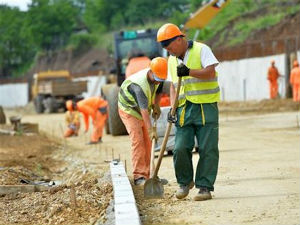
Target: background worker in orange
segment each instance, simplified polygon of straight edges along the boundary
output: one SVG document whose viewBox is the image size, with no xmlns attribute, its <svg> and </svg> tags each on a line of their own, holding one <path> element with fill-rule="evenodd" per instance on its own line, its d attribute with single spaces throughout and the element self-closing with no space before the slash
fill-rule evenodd
<svg viewBox="0 0 300 225">
<path fill-rule="evenodd" d="M 78 136 L 78 132 L 80 128 L 80 116 L 78 111 L 76 110 L 71 111 L 67 110 L 65 114 L 65 120 L 67 125 L 67 129 L 64 134 L 64 137 Z"/>
<path fill-rule="evenodd" d="M 91 137 L 91 141 L 87 144 L 95 144 L 102 141 L 103 130 L 105 125 L 105 123 L 108 117 L 107 107 L 108 103 L 100 97 L 91 97 L 80 101 L 76 103 L 69 100 L 66 102 L 66 106 L 69 111 L 76 110 L 77 110 L 83 114 L 84 118 L 85 128 L 85 132 L 87 132 L 89 128 L 89 118 L 91 115 L 93 127 L 93 131 Z"/>
<path fill-rule="evenodd" d="M 270 88 L 270 97 L 271 99 L 275 99 L 277 97 L 278 93 L 278 84 L 277 80 L 279 76 L 279 73 L 275 65 L 275 61 L 273 59 L 271 62 L 271 65 L 268 70 L 268 77 Z"/>
<path fill-rule="evenodd" d="M 300 102 L 300 71 L 299 64 L 297 60 L 296 59 L 293 63 L 293 69 L 291 70 L 290 77 L 290 84 L 292 85 L 293 93 L 293 101 L 298 102 L 296 101 Z"/>
<path fill-rule="evenodd" d="M 161 88 L 159 88 L 159 84 L 165 81 L 167 77 L 167 60 L 161 57 L 157 57 L 152 60 L 149 67 L 134 74 L 124 81 L 120 89 L 118 102 L 119 114 L 129 134 L 132 150 L 132 159 L 134 182 L 135 185 L 144 185 L 145 180 L 149 178 L 150 172 L 151 138 L 157 138 L 157 134 L 151 125 L 150 117 L 151 107 L 153 110 L 152 116 L 159 117 L 160 115 L 159 101 Z"/>
</svg>

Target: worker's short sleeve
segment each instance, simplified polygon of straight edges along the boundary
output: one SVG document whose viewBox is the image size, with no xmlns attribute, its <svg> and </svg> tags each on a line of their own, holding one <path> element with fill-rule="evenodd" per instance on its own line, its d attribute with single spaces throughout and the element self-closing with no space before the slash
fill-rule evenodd
<svg viewBox="0 0 300 225">
<path fill-rule="evenodd" d="M 219 63 L 219 62 L 214 55 L 212 51 L 207 45 L 203 45 L 202 49 L 201 50 L 201 64 L 203 68 L 205 68 L 211 65 L 215 65 L 216 67 Z"/>
<path fill-rule="evenodd" d="M 148 109 L 148 100 L 145 94 L 140 86 L 136 84 L 133 83 L 129 85 L 128 88 L 129 93 L 132 95 L 138 105 L 139 108 L 142 109 Z"/>
<path fill-rule="evenodd" d="M 163 82 L 161 83 L 160 83 L 156 91 L 156 95 L 161 94 L 163 91 L 164 82 Z"/>
</svg>

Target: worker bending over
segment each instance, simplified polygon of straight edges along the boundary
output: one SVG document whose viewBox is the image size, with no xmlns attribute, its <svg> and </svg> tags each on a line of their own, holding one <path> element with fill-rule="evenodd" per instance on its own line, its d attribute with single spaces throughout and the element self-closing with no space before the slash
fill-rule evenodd
<svg viewBox="0 0 300 225">
<path fill-rule="evenodd" d="M 300 102 L 300 71 L 299 64 L 297 60 L 294 60 L 293 65 L 293 69 L 291 70 L 290 77 L 290 83 L 292 87 L 293 93 L 293 101 L 298 102 Z"/>
<path fill-rule="evenodd" d="M 65 114 L 65 119 L 67 127 L 67 130 L 65 131 L 64 136 L 65 138 L 73 136 L 78 136 L 78 134 L 80 127 L 80 116 L 78 111 L 76 110 L 71 111 L 67 110 Z"/>
<path fill-rule="evenodd" d="M 149 67 L 134 74 L 124 81 L 120 89 L 118 102 L 119 114 L 129 134 L 132 150 L 132 159 L 134 183 L 136 185 L 144 185 L 145 180 L 149 178 L 150 170 L 151 140 L 149 139 L 156 138 L 157 140 L 157 135 L 151 125 L 150 118 L 151 107 L 153 110 L 152 116 L 159 117 L 160 115 L 159 100 L 162 87 L 159 88 L 159 84 L 165 80 L 167 76 L 167 60 L 161 57 L 152 59 Z"/>
<path fill-rule="evenodd" d="M 185 197 L 189 194 L 189 190 L 194 186 L 193 176 L 192 151 L 195 145 L 195 135 L 199 146 L 199 158 L 196 171 L 195 184 L 199 191 L 193 199 L 197 201 L 211 199 L 211 191 L 214 191 L 214 184 L 217 176 L 219 156 L 218 141 L 219 128 L 218 115 L 218 103 L 220 96 L 220 91 L 217 79 L 217 74 L 214 68 L 219 64 L 217 60 L 209 47 L 204 44 L 194 41 L 186 41 L 185 36 L 176 25 L 168 23 L 162 26 L 158 31 L 157 36 L 157 40 L 171 55 L 168 60 L 168 70 L 172 80 L 171 89 L 171 104 L 175 101 L 174 97 L 178 82 L 178 77 L 182 77 L 182 85 L 180 89 L 178 107 L 176 113 L 178 117 L 174 117 L 169 116 L 168 120 L 172 122 L 175 121 L 176 128 L 175 137 L 175 146 L 173 152 L 173 159 L 177 181 L 179 185 L 179 189 L 176 193 L 176 198 L 181 199 Z"/>
<path fill-rule="evenodd" d="M 91 141 L 87 144 L 97 144 L 98 142 L 102 142 L 102 139 L 103 131 L 108 115 L 107 109 L 108 103 L 100 97 L 91 97 L 80 101 L 76 103 L 70 100 L 69 99 L 66 103 L 66 108 L 70 111 L 77 110 L 83 114 L 85 127 L 85 132 L 87 132 L 89 128 L 89 117 L 93 118 L 92 119 L 93 129 L 91 137 Z"/>
<path fill-rule="evenodd" d="M 273 59 L 271 62 L 271 65 L 268 70 L 268 76 L 270 92 L 270 97 L 271 99 L 275 99 L 278 95 L 278 82 L 279 74 L 278 70 L 275 65 L 275 61 Z"/>
</svg>

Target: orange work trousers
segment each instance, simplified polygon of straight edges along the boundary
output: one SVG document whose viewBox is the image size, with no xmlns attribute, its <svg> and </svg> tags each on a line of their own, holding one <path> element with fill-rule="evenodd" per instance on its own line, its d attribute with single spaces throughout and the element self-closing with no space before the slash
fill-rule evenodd
<svg viewBox="0 0 300 225">
<path fill-rule="evenodd" d="M 275 82 L 269 82 L 270 84 L 270 97 L 271 99 L 275 99 L 277 97 L 278 93 L 278 85 L 277 81 Z"/>
<path fill-rule="evenodd" d="M 104 129 L 107 118 L 108 113 L 102 113 L 97 110 L 95 117 L 95 118 L 92 123 L 93 125 L 93 129 L 91 137 L 91 142 L 98 142 L 100 138 L 102 138 L 103 133 L 103 129 Z"/>
<path fill-rule="evenodd" d="M 293 87 L 293 101 L 296 102 L 298 101 L 299 103 L 300 99 L 300 84 L 294 84 Z"/>
<path fill-rule="evenodd" d="M 65 138 L 70 137 L 74 135 L 77 136 L 78 134 L 78 132 L 80 128 L 80 123 L 76 124 L 74 124 L 75 128 L 76 129 L 73 129 L 69 127 L 68 127 L 64 133 L 64 136 Z"/>
<path fill-rule="evenodd" d="M 149 137 L 148 131 L 143 121 L 138 119 L 135 117 L 130 115 L 119 109 L 119 114 L 126 128 L 130 138 L 131 142 L 132 153 L 131 157 L 132 161 L 134 179 L 137 179 L 141 177 L 148 179 L 150 174 L 150 165 L 151 145 L 151 141 Z"/>
</svg>

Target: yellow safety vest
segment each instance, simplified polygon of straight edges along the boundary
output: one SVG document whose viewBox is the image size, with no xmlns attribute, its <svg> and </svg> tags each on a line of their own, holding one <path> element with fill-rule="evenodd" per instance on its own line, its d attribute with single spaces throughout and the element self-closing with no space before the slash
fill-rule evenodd
<svg viewBox="0 0 300 225">
<path fill-rule="evenodd" d="M 118 107 L 123 111 L 141 120 L 142 120 L 140 109 L 136 101 L 129 91 L 128 90 L 128 86 L 133 83 L 134 83 L 140 86 L 148 100 L 148 108 L 149 114 L 151 110 L 151 106 L 154 101 L 156 91 L 158 87 L 156 84 L 152 93 L 151 90 L 149 83 L 147 79 L 147 74 L 148 70 L 143 70 L 133 75 L 132 75 L 123 82 L 120 89 L 118 100 Z"/>
<path fill-rule="evenodd" d="M 181 88 L 179 94 L 179 107 L 185 104 L 186 100 L 196 104 L 209 103 L 218 102 L 220 99 L 220 90 L 217 79 L 218 75 L 216 72 L 216 77 L 212 79 L 208 80 L 200 79 L 189 76 L 183 77 L 182 78 Z M 189 49 L 189 53 L 186 66 L 191 69 L 202 69 L 201 62 L 201 51 L 203 44 L 197 42 L 193 42 L 193 48 Z M 177 89 L 178 79 L 177 74 L 177 70 L 178 62 L 176 56 L 170 56 L 168 60 L 168 67 L 171 74 L 173 84 Z"/>
</svg>

